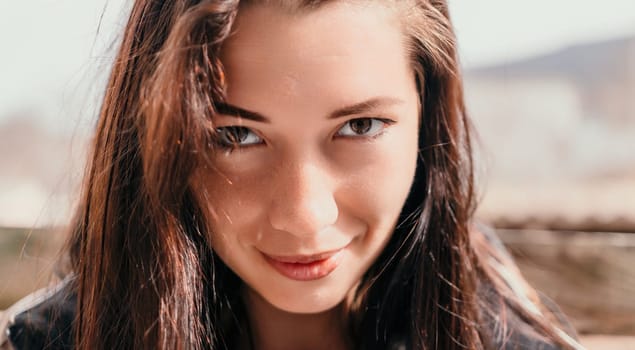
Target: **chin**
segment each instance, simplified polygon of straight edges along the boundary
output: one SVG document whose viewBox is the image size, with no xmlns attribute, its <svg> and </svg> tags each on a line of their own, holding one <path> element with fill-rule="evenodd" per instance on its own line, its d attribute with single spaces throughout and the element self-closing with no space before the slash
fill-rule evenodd
<svg viewBox="0 0 635 350">
<path fill-rule="evenodd" d="M 307 288 L 291 288 L 279 291 L 279 293 L 273 290 L 267 290 L 268 293 L 259 293 L 261 297 L 265 299 L 270 304 L 276 308 L 290 313 L 303 314 L 313 314 L 325 312 L 334 308 L 340 304 L 346 298 L 347 290 L 343 291 L 334 286 L 323 286 L 315 289 Z"/>
</svg>

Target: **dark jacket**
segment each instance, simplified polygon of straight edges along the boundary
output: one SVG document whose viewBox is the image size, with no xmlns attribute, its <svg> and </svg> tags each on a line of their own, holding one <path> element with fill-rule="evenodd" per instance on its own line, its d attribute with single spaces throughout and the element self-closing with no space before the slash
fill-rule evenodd
<svg viewBox="0 0 635 350">
<path fill-rule="evenodd" d="M 68 277 L 54 287 L 42 289 L 31 294 L 22 299 L 0 314 L 0 350 L 45 349 L 55 350 L 60 349 L 72 349 L 72 326 L 75 313 L 76 295 L 70 288 L 72 277 Z"/>
</svg>

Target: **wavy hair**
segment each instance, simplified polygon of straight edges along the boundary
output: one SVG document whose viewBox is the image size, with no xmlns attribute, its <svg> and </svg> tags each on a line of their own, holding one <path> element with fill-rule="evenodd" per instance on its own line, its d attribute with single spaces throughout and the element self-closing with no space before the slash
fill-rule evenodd
<svg viewBox="0 0 635 350">
<path fill-rule="evenodd" d="M 190 180 L 196 168 L 207 162 L 214 129 L 212 122 L 216 104 L 224 99 L 226 85 L 219 53 L 242 6 L 256 1 L 223 0 L 137 0 L 133 6 L 105 94 L 83 186 L 82 197 L 73 223 L 68 248 L 78 296 L 75 342 L 78 349 L 233 349 L 237 336 L 246 335 L 244 306 L 235 292 L 242 282 L 213 252 L 209 240 L 207 215 Z M 385 1 L 400 8 L 422 106 L 418 164 L 414 183 L 394 233 L 384 251 L 363 277 L 355 291 L 348 323 L 357 349 L 385 349 L 400 343 L 410 349 L 475 349 L 492 347 L 507 335 L 507 320 L 497 316 L 501 309 L 511 309 L 540 334 L 565 347 L 570 346 L 532 290 L 525 283 L 520 295 L 503 271 L 506 260 L 471 224 L 475 203 L 470 129 L 464 104 L 455 40 L 445 0 Z M 293 11 L 309 11 L 330 1 L 322 0 L 261 1 Z"/>
</svg>

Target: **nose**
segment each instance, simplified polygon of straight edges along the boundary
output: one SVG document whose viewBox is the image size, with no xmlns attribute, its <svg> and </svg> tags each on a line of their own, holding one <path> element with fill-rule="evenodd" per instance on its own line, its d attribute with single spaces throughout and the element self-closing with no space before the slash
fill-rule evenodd
<svg viewBox="0 0 635 350">
<path fill-rule="evenodd" d="M 300 164 L 295 166 L 285 167 L 275 174 L 274 185 L 272 189 L 272 198 L 268 214 L 270 224 L 274 229 L 284 231 L 304 239 L 316 235 L 336 222 L 339 212 L 334 196 L 333 182 L 327 170 L 322 167 L 311 164 Z"/>
</svg>

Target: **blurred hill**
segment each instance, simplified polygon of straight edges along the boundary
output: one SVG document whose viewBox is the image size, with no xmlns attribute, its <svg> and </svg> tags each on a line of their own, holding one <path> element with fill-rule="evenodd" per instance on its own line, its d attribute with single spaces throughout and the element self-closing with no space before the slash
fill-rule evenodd
<svg viewBox="0 0 635 350">
<path fill-rule="evenodd" d="M 468 77 L 472 79 L 488 79 L 493 77 L 510 81 L 532 80 L 539 78 L 565 81 L 576 89 L 581 98 L 580 102 L 583 111 L 581 117 L 598 118 L 615 122 L 635 123 L 635 36 L 599 42 L 575 45 L 549 54 L 500 65 L 477 68 L 468 72 Z"/>
<path fill-rule="evenodd" d="M 506 74 L 520 76 L 524 75 L 545 74 L 564 76 L 579 80 L 581 84 L 585 85 L 622 77 L 627 69 L 631 66 L 635 47 L 635 37 L 623 37 L 604 41 L 572 45 L 550 53 L 500 65 L 478 67 L 469 72 L 475 75 L 501 75 Z"/>
<path fill-rule="evenodd" d="M 494 66 L 482 67 L 466 72 L 466 96 L 468 107 L 481 137 L 482 149 L 481 158 L 486 165 L 484 180 L 486 190 L 480 213 L 489 219 L 510 221 L 532 218 L 538 221 L 563 222 L 592 222 L 596 225 L 619 223 L 620 227 L 628 226 L 634 229 L 635 203 L 635 36 L 568 47 L 545 55 Z"/>
</svg>

